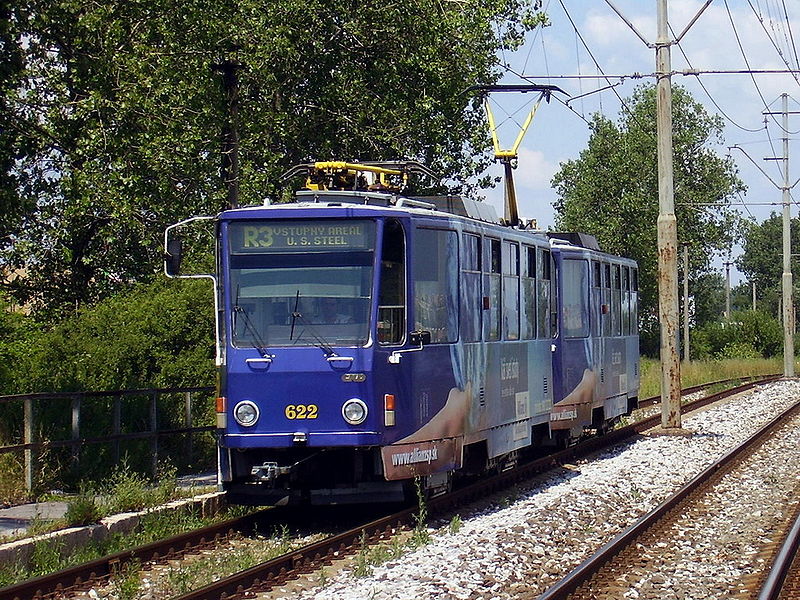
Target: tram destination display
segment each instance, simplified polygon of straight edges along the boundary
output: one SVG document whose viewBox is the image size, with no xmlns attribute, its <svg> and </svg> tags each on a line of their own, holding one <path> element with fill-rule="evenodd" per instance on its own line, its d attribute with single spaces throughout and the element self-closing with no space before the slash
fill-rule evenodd
<svg viewBox="0 0 800 600">
<path fill-rule="evenodd" d="M 295 222 L 247 223 L 231 224 L 229 231 L 229 236 L 231 251 L 236 254 L 274 252 L 364 250 L 373 250 L 373 237 L 374 223 L 367 221 L 332 221 L 328 222 L 296 221 Z"/>
</svg>

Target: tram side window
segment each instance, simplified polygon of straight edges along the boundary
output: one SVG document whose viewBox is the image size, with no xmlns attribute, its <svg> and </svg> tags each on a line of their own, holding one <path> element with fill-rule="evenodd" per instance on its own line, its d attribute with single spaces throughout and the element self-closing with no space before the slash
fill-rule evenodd
<svg viewBox="0 0 800 600">
<path fill-rule="evenodd" d="M 418 229 L 415 236 L 414 259 L 414 269 L 415 295 L 414 299 L 415 315 L 415 329 L 429 331 L 433 343 L 450 342 L 458 340 L 458 238 L 455 232 L 446 230 Z"/>
<path fill-rule="evenodd" d="M 605 307 L 605 312 L 602 318 L 602 336 L 607 337 L 612 335 L 612 314 L 613 310 L 611 304 L 611 268 L 609 264 L 602 264 L 602 302 Z"/>
<path fill-rule="evenodd" d="M 602 286 L 602 278 L 601 264 L 597 261 L 592 261 L 592 277 L 591 300 L 591 321 L 592 335 L 596 337 L 601 334 L 601 321 L 603 317 Z"/>
<path fill-rule="evenodd" d="M 588 262 L 584 260 L 572 260 L 568 259 L 563 262 L 563 328 L 564 336 L 568 338 L 580 338 L 589 336 L 589 324 L 588 295 L 589 283 Z"/>
<path fill-rule="evenodd" d="M 484 284 L 483 306 L 485 315 L 483 320 L 484 334 L 484 339 L 491 341 L 500 339 L 500 319 L 502 306 L 501 301 L 501 244 L 499 239 L 486 239 L 486 246 L 487 258 L 485 265 Z"/>
<path fill-rule="evenodd" d="M 631 327 L 631 332 L 634 336 L 638 334 L 638 271 L 634 267 L 631 271 Z"/>
<path fill-rule="evenodd" d="M 464 233 L 463 238 L 462 250 L 461 303 L 461 339 L 466 342 L 480 341 L 481 335 L 481 316 L 483 305 L 481 291 L 481 237 L 477 235 Z"/>
<path fill-rule="evenodd" d="M 629 268 L 624 265 L 621 269 L 622 282 L 621 283 L 622 307 L 622 335 L 630 335 L 631 330 L 630 325 L 630 291 Z"/>
<path fill-rule="evenodd" d="M 403 342 L 406 330 L 405 269 L 405 244 L 403 228 L 398 221 L 392 219 L 387 221 L 384 230 L 382 244 L 382 257 L 380 269 L 380 279 L 378 317 L 378 341 L 382 344 L 398 344 Z"/>
<path fill-rule="evenodd" d="M 536 268 L 537 264 L 536 257 L 537 248 L 523 245 L 523 251 L 522 255 L 524 262 L 521 281 L 522 291 L 522 301 L 520 307 L 521 311 L 521 334 L 523 339 L 532 339 L 536 337 Z"/>
<path fill-rule="evenodd" d="M 612 270 L 612 305 L 611 309 L 612 315 L 612 335 L 617 336 L 621 335 L 621 292 L 620 269 L 620 265 L 613 265 Z"/>
<path fill-rule="evenodd" d="M 503 242 L 503 312 L 503 330 L 504 338 L 508 340 L 518 340 L 520 332 L 519 317 L 519 244 L 511 242 Z"/>
<path fill-rule="evenodd" d="M 539 338 L 549 338 L 555 336 L 555 328 L 552 326 L 551 315 L 554 303 L 554 298 L 552 293 L 551 276 L 551 255 L 549 250 L 539 249 L 539 259 L 537 267 L 537 330 Z"/>
</svg>

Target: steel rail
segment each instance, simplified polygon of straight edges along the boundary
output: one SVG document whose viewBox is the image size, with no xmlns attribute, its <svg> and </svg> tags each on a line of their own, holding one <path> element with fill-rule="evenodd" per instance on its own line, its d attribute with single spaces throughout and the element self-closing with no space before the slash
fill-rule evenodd
<svg viewBox="0 0 800 600">
<path fill-rule="evenodd" d="M 32 598 L 38 598 L 72 589 L 76 589 L 92 581 L 110 576 L 119 571 L 124 564 L 133 561 L 145 562 L 194 550 L 233 532 L 248 533 L 252 532 L 257 524 L 263 521 L 270 509 L 266 509 L 252 514 L 224 521 L 218 524 L 209 526 L 135 548 L 126 550 L 85 563 L 64 569 L 54 573 L 28 580 L 0 589 L 0 600 L 26 600 Z"/>
<path fill-rule="evenodd" d="M 759 593 L 758 600 L 777 600 L 781 593 L 785 581 L 790 571 L 800 545 L 800 510 L 796 517 L 793 525 L 785 539 L 774 561 L 766 580 L 763 585 Z"/>
<path fill-rule="evenodd" d="M 715 386 L 729 384 L 735 382 L 763 381 L 772 378 L 780 378 L 782 374 L 768 374 L 764 375 L 757 375 L 731 378 L 714 382 L 700 384 L 681 389 L 682 396 L 691 394 Z M 638 409 L 645 408 L 660 403 L 660 396 L 654 396 L 639 401 Z"/>
<path fill-rule="evenodd" d="M 172 600 L 230 600 L 270 589 L 331 562 L 335 558 L 354 552 L 363 538 L 369 543 L 385 537 L 393 530 L 412 526 L 416 515 L 416 508 L 410 508 L 393 515 L 385 517 L 255 566 L 178 597 Z M 599 450 L 619 444 L 659 425 L 661 417 L 657 415 L 597 437 L 591 438 L 585 442 L 523 465 L 515 469 L 477 482 L 443 496 L 429 500 L 427 506 L 429 517 L 440 515 L 458 506 L 529 479 L 562 464 L 587 456 Z M 681 407 L 683 413 L 701 408 L 709 404 L 779 378 L 775 376 L 758 381 L 753 381 L 686 404 Z"/>
<path fill-rule="evenodd" d="M 233 531 L 246 533 L 267 515 L 269 509 L 245 517 L 234 519 L 125 551 L 0 589 L 0 600 L 19 600 L 44 597 L 65 590 L 86 587 L 87 582 L 110 576 L 132 559 L 143 563 L 176 553 L 185 554 L 204 543 Z M 325 564 L 365 537 L 367 541 L 374 541 L 386 536 L 389 530 L 413 526 L 417 509 L 410 508 L 384 518 L 372 521 L 343 533 L 258 565 L 231 577 L 181 597 L 181 600 L 200 598 L 220 598 L 254 585 L 269 587 L 292 578 L 294 574 L 310 569 L 312 564 Z M 506 488 L 556 467 L 622 442 L 658 425 L 661 418 L 657 415 L 593 438 L 586 440 L 580 444 L 521 465 L 516 469 L 490 477 L 428 502 L 428 511 L 431 516 L 446 512 L 457 506 Z M 755 381 L 688 403 L 681 408 L 683 412 L 694 410 L 725 397 L 780 378 L 780 376 L 769 376 L 763 380 Z M 686 388 L 683 393 L 691 393 L 699 389 L 731 380 Z M 240 579 L 227 583 L 236 576 Z"/>
<path fill-rule="evenodd" d="M 758 444 L 762 442 L 782 424 L 792 417 L 800 413 L 800 400 L 762 427 L 742 443 L 728 452 L 705 469 L 658 506 L 606 544 L 543 594 L 538 596 L 538 600 L 565 600 L 581 586 L 587 583 L 608 563 L 663 518 L 676 508 L 692 494 L 708 483 L 712 476 L 724 473 L 723 469 L 731 465 Z"/>
</svg>

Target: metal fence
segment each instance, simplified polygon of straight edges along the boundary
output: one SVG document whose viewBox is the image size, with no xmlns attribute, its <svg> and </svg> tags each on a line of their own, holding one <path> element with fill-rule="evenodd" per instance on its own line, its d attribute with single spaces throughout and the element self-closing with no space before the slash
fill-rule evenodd
<svg viewBox="0 0 800 600">
<path fill-rule="evenodd" d="M 213 464 L 211 457 L 214 402 L 212 386 L 85 392 L 44 393 L 0 396 L 0 445 L 0 454 L 23 452 L 25 488 L 30 492 L 37 484 L 37 474 L 45 471 L 52 476 L 56 473 L 70 472 L 73 478 L 88 478 L 87 462 L 107 468 L 110 464 L 117 465 L 123 460 L 135 462 L 138 469 L 146 468 L 156 475 L 160 460 L 166 458 L 177 467 L 210 468 Z"/>
</svg>

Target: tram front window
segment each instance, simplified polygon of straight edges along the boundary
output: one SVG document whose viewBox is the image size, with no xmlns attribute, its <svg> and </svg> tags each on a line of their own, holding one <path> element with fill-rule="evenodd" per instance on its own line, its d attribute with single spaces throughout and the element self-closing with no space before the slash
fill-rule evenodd
<svg viewBox="0 0 800 600">
<path fill-rule="evenodd" d="M 230 284 L 232 308 L 232 340 L 235 347 L 318 346 L 361 346 L 369 341 L 370 296 L 373 276 L 374 225 L 371 221 L 325 222 L 294 221 L 233 223 L 229 227 L 230 269 Z"/>
</svg>

